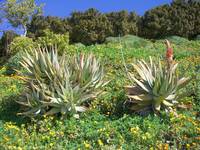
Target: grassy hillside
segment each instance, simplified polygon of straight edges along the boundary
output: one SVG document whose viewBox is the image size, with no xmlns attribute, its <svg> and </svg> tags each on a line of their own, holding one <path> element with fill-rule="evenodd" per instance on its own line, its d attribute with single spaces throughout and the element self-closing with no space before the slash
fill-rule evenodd
<svg viewBox="0 0 200 150">
<path fill-rule="evenodd" d="M 199 116 L 200 106 L 199 102 L 200 98 L 200 78 L 199 73 L 200 65 L 200 57 L 199 53 L 200 45 L 200 41 L 190 41 L 176 37 L 171 37 L 167 38 L 172 42 L 175 58 L 179 65 L 178 71 L 181 76 L 195 76 L 195 79 L 184 89 L 189 93 L 188 97 L 184 98 L 181 103 L 188 107 L 187 109 L 179 108 L 176 116 L 173 114 L 167 115 L 163 113 L 159 116 L 152 114 L 145 116 L 138 115 L 129 111 L 123 104 L 126 99 L 124 88 L 125 85 L 131 85 L 126 74 L 122 54 L 128 69 L 132 69 L 129 64 L 134 62 L 138 59 L 148 59 L 149 56 L 156 58 L 164 59 L 166 49 L 164 44 L 164 40 L 151 41 L 135 37 L 128 36 L 121 38 L 121 46 L 117 37 L 107 39 L 107 44 L 87 46 L 79 45 L 72 46 L 65 52 L 70 55 L 77 52 L 93 53 L 100 58 L 104 64 L 107 74 L 106 78 L 111 81 L 105 88 L 106 94 L 95 99 L 91 104 L 91 109 L 85 113 L 81 114 L 80 119 L 71 118 L 62 120 L 60 116 L 35 118 L 26 118 L 22 116 L 15 115 L 23 109 L 16 101 L 23 98 L 25 86 L 19 75 L 8 73 L 11 69 L 16 67 L 19 62 L 21 55 L 14 56 L 0 67 L 0 149 L 9 149 L 11 150 L 18 149 L 91 149 L 158 149 L 162 150 L 166 149 L 196 149 L 200 148 L 200 127 Z M 16 57 L 19 59 L 14 59 Z"/>
</svg>

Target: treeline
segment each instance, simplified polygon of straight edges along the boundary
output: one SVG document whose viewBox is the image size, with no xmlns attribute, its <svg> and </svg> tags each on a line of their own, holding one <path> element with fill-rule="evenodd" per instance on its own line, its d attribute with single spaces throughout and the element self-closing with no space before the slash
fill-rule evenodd
<svg viewBox="0 0 200 150">
<path fill-rule="evenodd" d="M 135 12 L 128 13 L 127 11 L 113 12 L 105 14 L 99 12 L 98 10 L 91 8 L 84 12 L 73 12 L 69 18 L 63 19 L 57 17 L 47 16 L 48 17 L 41 16 L 33 17 L 31 23 L 28 27 L 28 36 L 33 37 L 38 37 L 43 35 L 44 31 L 44 30 L 48 29 L 56 33 L 64 33 L 68 32 L 70 36 L 70 41 L 71 43 L 75 43 L 80 42 L 87 45 L 95 43 L 100 43 L 104 42 L 106 37 L 113 36 L 117 36 L 121 35 L 122 36 L 128 34 L 132 34 L 136 35 L 138 32 L 138 28 L 137 24 L 139 20 L 139 16 L 137 16 Z"/>
<path fill-rule="evenodd" d="M 184 2 L 180 0 L 176 0 L 178 1 L 174 1 L 171 5 L 165 5 L 157 7 L 146 12 L 144 16 L 142 17 L 141 18 L 141 23 L 139 27 L 140 29 L 140 36 L 142 36 L 148 38 L 158 38 L 167 36 L 172 35 L 176 35 L 184 37 L 191 39 L 195 37 L 199 34 L 200 34 L 200 3 L 196 1 L 188 1 Z"/>
<path fill-rule="evenodd" d="M 103 43 L 107 37 L 114 36 L 121 36 L 129 34 L 151 39 L 158 38 L 162 38 L 168 36 L 175 35 L 185 37 L 191 39 L 195 38 L 196 36 L 200 34 L 200 3 L 196 1 L 192 0 L 176 0 L 169 4 L 163 5 L 152 9 L 148 11 L 142 16 L 138 16 L 135 12 L 128 12 L 124 10 L 123 11 L 106 13 L 102 13 L 97 10 L 92 8 L 87 10 L 84 12 L 72 12 L 71 16 L 63 19 L 58 17 L 48 16 L 37 16 L 33 17 L 31 22 L 28 26 L 28 37 L 36 38 L 44 35 L 46 29 L 58 34 L 69 33 L 70 43 L 75 43 L 80 42 L 86 45 L 97 43 Z M 4 41 L 0 41 L 2 43 Z"/>
<path fill-rule="evenodd" d="M 64 33 L 69 32 L 70 36 L 70 43 L 79 42 L 87 45 L 95 43 L 101 43 L 105 41 L 106 37 L 113 36 L 122 36 L 127 34 L 136 35 L 146 38 L 160 38 L 172 35 L 182 36 L 190 39 L 195 38 L 200 32 L 200 3 L 195 1 L 187 1 L 177 0 L 168 5 L 168 4 L 157 7 L 150 10 L 145 13 L 144 16 L 139 16 L 134 12 L 129 13 L 125 10 L 117 12 L 106 13 L 102 13 L 97 10 L 92 8 L 87 10 L 84 12 L 73 12 L 69 18 L 62 19 L 57 17 L 50 17 L 52 16 L 44 17 L 45 16 L 34 17 L 28 28 L 28 35 L 32 37 L 42 36 L 44 30 L 48 29 L 56 33 Z"/>
</svg>

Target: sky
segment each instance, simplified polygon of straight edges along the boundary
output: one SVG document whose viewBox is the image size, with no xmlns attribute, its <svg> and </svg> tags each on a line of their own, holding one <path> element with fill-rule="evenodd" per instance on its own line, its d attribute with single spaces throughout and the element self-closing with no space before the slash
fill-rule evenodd
<svg viewBox="0 0 200 150">
<path fill-rule="evenodd" d="M 95 8 L 102 12 L 106 12 L 123 10 L 134 11 L 138 14 L 141 15 L 143 15 L 145 11 L 154 7 L 157 6 L 168 3 L 169 3 L 173 0 L 36 0 L 36 3 L 41 4 L 39 3 L 43 3 L 47 4 L 44 7 L 44 14 L 47 15 L 52 15 L 65 17 L 63 16 L 69 16 L 72 11 L 78 10 L 83 11 L 89 8 Z"/>
<path fill-rule="evenodd" d="M 135 11 L 137 14 L 142 15 L 148 10 L 154 7 L 164 4 L 168 4 L 173 0 L 35 0 L 38 5 L 43 3 L 44 5 L 45 3 L 43 10 L 45 16 L 51 15 L 52 16 L 66 17 L 70 16 L 71 12 L 76 11 L 84 11 L 88 9 L 89 8 L 95 8 L 99 10 L 101 12 L 107 12 L 124 10 L 131 11 Z M 0 30 L 5 30 L 12 29 L 12 27 L 7 23 L 2 24 L 4 25 L 0 25 Z M 15 29 L 19 34 L 19 29 Z M 0 2 L 3 1 L 5 0 L 0 0 Z M 1 37 L 1 32 L 0 35 Z"/>
</svg>

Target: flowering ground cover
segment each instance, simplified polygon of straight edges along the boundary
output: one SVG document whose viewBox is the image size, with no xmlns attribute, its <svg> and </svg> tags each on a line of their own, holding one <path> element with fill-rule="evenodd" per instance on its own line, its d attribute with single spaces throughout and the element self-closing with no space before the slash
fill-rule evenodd
<svg viewBox="0 0 200 150">
<path fill-rule="evenodd" d="M 106 74 L 106 79 L 111 80 L 104 88 L 105 94 L 97 97 L 88 105 L 92 106 L 84 113 L 80 114 L 79 119 L 72 117 L 63 119 L 60 115 L 35 117 L 30 118 L 18 115 L 17 114 L 23 111 L 23 107 L 16 102 L 23 98 L 25 87 L 23 77 L 16 74 L 10 74 L 9 68 L 9 64 L 2 65 L 0 69 L 0 149 L 20 150 L 23 149 L 109 149 L 156 149 L 160 150 L 177 149 L 200 149 L 200 126 L 199 121 L 200 101 L 200 80 L 199 71 L 200 57 L 199 55 L 200 41 L 192 41 L 182 42 L 172 41 L 174 52 L 175 61 L 179 63 L 178 74 L 195 78 L 182 90 L 187 91 L 188 96 L 182 99 L 176 113 L 171 113 L 167 114 L 163 111 L 159 116 L 152 113 L 144 116 L 139 115 L 130 111 L 124 104 L 127 99 L 124 88 L 125 85 L 130 85 L 130 81 L 128 80 L 124 66 L 124 60 L 128 69 L 132 66 L 130 64 L 141 58 L 147 60 L 149 56 L 163 60 L 165 56 L 165 47 L 162 40 L 152 42 L 147 40 L 147 45 L 138 44 L 134 48 L 134 43 L 123 45 L 116 43 L 111 43 L 99 45 L 85 46 L 74 45 L 69 48 L 69 54 L 79 52 L 92 53 L 100 58 L 104 66 Z M 12 58 L 14 64 L 19 62 L 15 62 Z"/>
</svg>

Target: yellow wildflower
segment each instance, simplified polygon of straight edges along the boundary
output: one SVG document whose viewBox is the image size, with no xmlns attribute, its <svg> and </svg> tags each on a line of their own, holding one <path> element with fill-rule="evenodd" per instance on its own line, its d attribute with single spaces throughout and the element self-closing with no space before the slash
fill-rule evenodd
<svg viewBox="0 0 200 150">
<path fill-rule="evenodd" d="M 21 146 L 20 148 L 19 146 L 17 150 L 22 150 Z"/>
<path fill-rule="evenodd" d="M 101 147 L 102 146 L 104 145 L 102 141 L 101 140 L 100 138 L 98 141 L 98 143 Z"/>
<path fill-rule="evenodd" d="M 139 132 L 140 128 L 137 126 L 135 127 L 134 127 L 130 129 L 131 133 L 136 134 Z"/>
<path fill-rule="evenodd" d="M 190 144 L 186 144 L 186 147 L 189 149 L 190 148 Z"/>
<path fill-rule="evenodd" d="M 88 141 L 84 141 L 84 144 L 85 148 L 90 148 L 92 146 L 88 143 L 86 142 Z"/>
<path fill-rule="evenodd" d="M 55 131 L 50 131 L 50 133 L 48 133 L 52 136 L 55 136 L 56 135 Z"/>
</svg>

